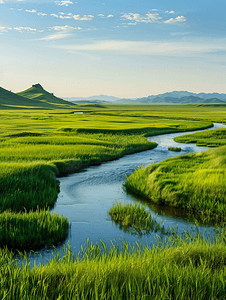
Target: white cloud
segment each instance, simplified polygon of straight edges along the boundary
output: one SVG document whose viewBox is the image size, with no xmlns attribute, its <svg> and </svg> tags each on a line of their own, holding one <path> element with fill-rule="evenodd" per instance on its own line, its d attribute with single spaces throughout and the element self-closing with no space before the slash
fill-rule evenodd
<svg viewBox="0 0 226 300">
<path fill-rule="evenodd" d="M 51 14 L 51 16 L 62 19 L 71 19 L 72 18 L 72 14 L 70 12 L 68 15 L 64 15 L 64 13 L 58 13 L 61 15 Z"/>
<path fill-rule="evenodd" d="M 25 30 L 28 31 L 33 31 L 33 32 L 37 30 L 37 29 L 29 27 L 14 27 L 13 29 L 18 31 L 21 32 Z"/>
<path fill-rule="evenodd" d="M 36 10 L 34 9 L 30 10 L 25 10 L 26 12 L 35 13 L 36 13 Z"/>
<path fill-rule="evenodd" d="M 12 30 L 12 28 L 1 26 L 0 27 L 0 32 L 9 32 L 7 31 Z"/>
<path fill-rule="evenodd" d="M 109 18 L 113 18 L 114 16 L 115 15 L 110 14 L 105 17 L 105 15 L 103 14 L 98 14 L 98 17 L 105 18 L 103 19 Z"/>
<path fill-rule="evenodd" d="M 69 15 L 65 15 L 67 16 L 60 15 L 59 18 L 62 19 L 70 19 L 73 18 Z"/>
<path fill-rule="evenodd" d="M 83 15 L 85 16 L 77 15 L 73 15 L 73 18 L 76 20 L 82 21 L 83 20 L 91 20 L 95 17 L 94 16 L 90 15 Z"/>
<path fill-rule="evenodd" d="M 56 4 L 62 6 L 70 6 L 68 5 L 73 4 L 73 2 L 69 0 L 64 0 L 66 1 L 55 1 Z"/>
<path fill-rule="evenodd" d="M 39 12 L 38 11 L 37 15 L 44 16 L 46 16 L 48 14 Z"/>
<path fill-rule="evenodd" d="M 70 51 L 86 51 L 111 52 L 115 52 L 119 54 L 132 55 L 139 55 L 162 56 L 170 56 L 181 57 L 194 56 L 201 55 L 205 53 L 211 53 L 224 50 L 226 52 L 226 42 L 225 40 L 209 42 L 199 42 L 199 41 L 191 43 L 190 41 L 186 42 L 168 42 L 132 41 L 121 41 L 113 40 L 111 41 L 100 41 L 95 43 L 82 45 L 73 45 L 59 46 L 59 48 L 64 49 Z"/>
<path fill-rule="evenodd" d="M 80 27 L 74 27 L 66 25 L 64 26 L 55 26 L 51 28 L 57 31 L 67 31 L 75 30 L 79 30 L 83 29 Z"/>
<path fill-rule="evenodd" d="M 163 23 L 172 24 L 179 22 L 185 22 L 187 19 L 183 16 L 179 16 L 175 18 L 170 18 L 169 20 L 163 21 L 165 22 Z"/>
<path fill-rule="evenodd" d="M 175 11 L 171 11 L 173 10 L 169 11 L 168 10 L 164 12 L 170 14 L 175 14 Z"/>
<path fill-rule="evenodd" d="M 4 4 L 6 3 L 2 0 L 0 0 L 0 4 Z"/>
<path fill-rule="evenodd" d="M 137 23 L 151 23 L 158 22 L 163 17 L 160 17 L 158 13 L 153 13 L 155 14 L 150 13 L 143 15 L 136 13 L 130 13 L 122 15 L 122 18 L 125 19 L 136 22 Z"/>
</svg>

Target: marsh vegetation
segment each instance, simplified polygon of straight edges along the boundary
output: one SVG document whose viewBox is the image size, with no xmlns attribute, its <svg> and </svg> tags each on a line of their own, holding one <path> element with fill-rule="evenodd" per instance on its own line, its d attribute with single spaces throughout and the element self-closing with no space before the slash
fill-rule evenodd
<svg viewBox="0 0 226 300">
<path fill-rule="evenodd" d="M 183 209 L 190 213 L 198 213 L 200 220 L 214 219 L 216 221 L 220 222 L 224 221 L 226 216 L 225 189 L 226 183 L 225 178 L 226 158 L 225 160 L 226 147 L 221 147 L 196 154 L 192 153 L 188 155 L 184 155 L 166 160 L 157 164 L 152 164 L 146 168 L 142 168 L 135 171 L 126 181 L 125 186 L 128 190 L 156 202 L 161 205 L 168 205 Z"/>
<path fill-rule="evenodd" d="M 108 213 L 111 217 L 112 221 L 113 221 L 124 231 L 128 232 L 132 234 L 141 236 L 145 234 L 147 235 L 151 233 L 151 232 L 155 232 L 160 231 L 158 232 L 166 233 L 166 231 L 163 224 L 159 224 L 156 219 L 152 218 L 150 212 L 145 209 L 145 206 L 137 202 L 133 204 L 129 203 L 124 205 L 120 202 L 116 202 L 110 209 Z"/>
<path fill-rule="evenodd" d="M 179 147 L 168 147 L 168 150 L 178 152 L 182 151 L 181 150 L 181 148 Z"/>
<path fill-rule="evenodd" d="M 0 272 L 0 299 L 22 299 L 27 300 L 34 299 L 98 299 L 102 300 L 109 299 L 141 299 L 145 298 L 152 299 L 181 299 L 200 300 L 225 299 L 225 280 L 226 250 L 223 233 L 217 236 L 212 242 L 198 235 L 192 239 L 188 232 L 183 238 L 176 236 L 170 238 L 164 243 L 159 239 L 156 246 L 140 245 L 138 242 L 135 248 L 124 242 L 119 245 L 113 243 L 109 250 L 103 242 L 96 244 L 88 243 L 85 251 L 82 247 L 79 255 L 75 256 L 69 246 L 64 250 L 65 256 L 60 259 L 57 250 L 46 266 L 42 264 L 31 268 L 25 255 L 23 259 L 23 267 L 21 268 L 11 252 L 1 249 L 0 261 L 1 265 Z"/>
<path fill-rule="evenodd" d="M 174 139 L 176 142 L 183 143 L 196 143 L 197 147 L 198 146 L 217 147 L 226 145 L 226 129 L 224 128 L 220 129 L 217 129 L 211 130 L 204 132 L 200 132 L 187 135 L 182 135 L 184 136 L 177 137 Z"/>
</svg>

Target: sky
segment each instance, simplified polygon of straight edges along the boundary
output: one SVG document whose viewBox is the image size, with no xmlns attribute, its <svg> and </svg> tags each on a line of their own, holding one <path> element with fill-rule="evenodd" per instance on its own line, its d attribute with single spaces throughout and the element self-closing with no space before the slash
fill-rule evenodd
<svg viewBox="0 0 226 300">
<path fill-rule="evenodd" d="M 52 92 L 59 97 L 85 97 L 101 94 L 123 98 L 134 98 L 174 91 L 204 92 L 209 93 L 213 92 L 226 93 L 226 1 L 212 0 L 190 0 L 186 2 L 179 0 L 75 0 L 51 1 L 41 0 L 37 1 L 27 0 L 0 0 L 0 86 L 13 92 L 22 91 L 39 82 L 47 91 Z"/>
</svg>

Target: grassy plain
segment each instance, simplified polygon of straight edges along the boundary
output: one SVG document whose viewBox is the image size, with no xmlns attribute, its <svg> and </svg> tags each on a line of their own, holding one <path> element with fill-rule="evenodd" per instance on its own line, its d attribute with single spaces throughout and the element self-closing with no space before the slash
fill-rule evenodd
<svg viewBox="0 0 226 300">
<path fill-rule="evenodd" d="M 225 275 L 226 249 L 224 236 L 214 242 L 207 241 L 203 238 L 190 239 L 170 238 L 168 244 L 156 246 L 151 249 L 147 247 L 128 250 L 129 246 L 125 243 L 121 252 L 118 245 L 107 251 L 106 246 L 89 245 L 86 252 L 82 251 L 80 257 L 75 257 L 70 248 L 66 250 L 64 258 L 59 259 L 59 253 L 46 265 L 31 267 L 26 262 L 21 268 L 11 252 L 2 247 L 7 246 L 13 250 L 20 249 L 18 243 L 23 240 L 22 249 L 36 249 L 38 245 L 33 246 L 34 240 L 25 239 L 28 232 L 24 229 L 33 230 L 32 224 L 37 224 L 37 240 L 40 247 L 64 238 L 68 225 L 66 218 L 52 215 L 45 209 L 54 205 L 59 188 L 56 176 L 78 171 L 87 166 L 118 158 L 126 154 L 152 148 L 156 145 L 147 141 L 146 136 L 170 132 L 187 131 L 210 127 L 212 121 L 225 122 L 226 107 L 189 106 L 124 106 L 82 105 L 77 107 L 77 112 L 83 111 L 83 114 L 74 114 L 75 110 L 38 111 L 4 110 L 0 112 L 1 121 L 0 136 L 0 187 L 2 191 L 0 201 L 1 218 L 6 227 L 2 227 L 2 246 L 0 257 L 0 298 L 6 299 L 149 299 L 225 299 Z M 181 158 L 182 164 L 175 165 L 167 161 L 161 171 L 164 185 L 173 178 L 165 178 L 171 167 L 178 170 L 189 169 L 187 176 L 198 192 L 197 182 L 192 181 L 193 173 L 189 170 L 199 168 L 200 184 L 203 184 L 203 189 L 212 188 L 205 174 L 210 174 L 213 169 L 207 164 L 214 161 L 219 174 L 217 184 L 213 187 L 221 194 L 224 181 L 224 170 L 220 167 L 224 161 L 223 150 L 218 152 L 209 152 L 198 157 L 190 155 L 191 160 Z M 224 209 L 224 202 L 218 212 L 219 217 Z M 135 181 L 142 185 L 146 182 L 136 178 Z M 208 169 L 202 173 L 201 164 Z M 208 203 L 212 209 L 212 198 Z M 11 238 L 7 235 L 10 228 Z M 44 228 L 40 233 L 40 225 Z M 18 233 L 18 240 L 14 239 Z M 201 178 L 206 179 L 202 183 Z"/>
<path fill-rule="evenodd" d="M 77 110 L 51 110 L 47 111 L 27 110 L 4 110 L 0 111 L 1 122 L 0 135 L 0 185 L 1 189 L 0 206 L 0 211 L 10 210 L 14 212 L 21 212 L 52 207 L 57 197 L 59 186 L 55 176 L 64 175 L 78 171 L 85 167 L 121 157 L 123 155 L 153 148 L 157 145 L 148 141 L 145 136 L 169 132 L 192 130 L 212 126 L 210 121 L 186 121 L 152 117 L 152 107 L 136 107 L 126 106 L 119 110 L 119 106 L 84 105 L 77 106 Z M 77 114 L 82 110 L 83 114 Z"/>
</svg>

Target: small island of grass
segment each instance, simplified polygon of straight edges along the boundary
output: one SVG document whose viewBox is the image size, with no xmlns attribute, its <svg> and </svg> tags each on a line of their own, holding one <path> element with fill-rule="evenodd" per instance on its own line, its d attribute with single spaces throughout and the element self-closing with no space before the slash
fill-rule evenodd
<svg viewBox="0 0 226 300">
<path fill-rule="evenodd" d="M 137 234 L 139 235 L 148 234 L 154 231 L 156 232 L 160 229 L 164 233 L 164 226 L 159 224 L 156 220 L 152 218 L 150 213 L 146 210 L 144 205 L 140 205 L 139 203 L 133 203 L 135 204 L 129 203 L 124 205 L 116 201 L 110 209 L 108 213 L 113 221 L 124 231 L 128 232 L 132 234 Z"/>
<path fill-rule="evenodd" d="M 179 147 L 168 147 L 168 150 L 178 152 L 182 151 L 181 150 L 181 148 Z"/>
</svg>

